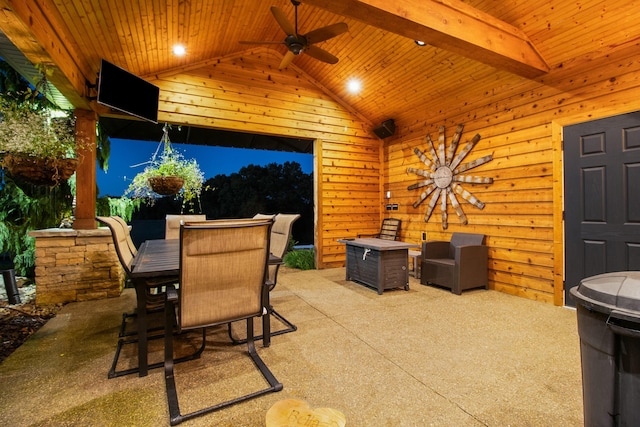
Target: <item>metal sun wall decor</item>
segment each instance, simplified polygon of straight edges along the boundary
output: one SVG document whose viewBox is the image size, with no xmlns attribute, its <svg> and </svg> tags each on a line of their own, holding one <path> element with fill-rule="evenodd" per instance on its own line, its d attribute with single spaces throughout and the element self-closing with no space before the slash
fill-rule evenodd
<svg viewBox="0 0 640 427">
<path fill-rule="evenodd" d="M 428 169 L 407 168 L 407 173 L 413 173 L 427 179 L 408 186 L 408 190 L 420 189 L 426 187 L 418 199 L 412 206 L 416 208 L 431 195 L 424 221 L 428 222 L 439 198 L 443 230 L 448 228 L 447 200 L 448 198 L 462 224 L 466 225 L 468 220 L 459 203 L 456 194 L 477 208 L 483 209 L 485 205 L 459 183 L 488 184 L 493 182 L 492 178 L 464 175 L 462 173 L 486 163 L 492 160 L 493 154 L 465 163 L 461 163 L 481 138 L 478 133 L 456 154 L 464 126 L 460 124 L 457 128 L 450 144 L 446 147 L 445 136 L 445 127 L 441 126 L 439 130 L 438 149 L 437 154 L 433 141 L 428 133 L 426 137 L 427 147 L 431 159 L 417 147 L 414 152 Z"/>
</svg>

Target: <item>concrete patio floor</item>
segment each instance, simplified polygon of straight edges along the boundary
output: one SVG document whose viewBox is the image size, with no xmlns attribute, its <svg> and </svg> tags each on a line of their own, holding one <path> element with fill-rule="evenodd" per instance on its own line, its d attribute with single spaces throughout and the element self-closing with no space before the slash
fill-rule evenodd
<svg viewBox="0 0 640 427">
<path fill-rule="evenodd" d="M 344 268 L 312 271 L 282 270 L 271 299 L 276 309 L 299 327 L 296 332 L 274 337 L 268 349 L 257 343 L 258 352 L 285 389 L 181 424 L 185 426 L 263 426 L 267 409 L 280 400 L 292 398 L 307 401 L 312 408 L 331 407 L 344 413 L 349 427 L 418 426 L 583 426 L 580 353 L 575 311 L 487 290 L 471 290 L 457 296 L 446 290 L 424 286 L 412 277 L 410 290 L 388 290 L 382 296 L 370 288 L 345 280 Z M 133 310 L 136 295 L 127 289 L 120 298 L 69 304 L 0 365 L 0 423 L 15 426 L 169 426 L 163 371 L 157 368 L 144 378 L 135 375 L 106 379 L 115 350 L 122 312 Z M 176 365 L 176 380 L 183 413 L 265 385 L 245 352 L 245 346 L 231 346 L 225 328 L 211 328 L 207 338 L 207 349 L 200 359 Z M 127 346 L 120 357 L 123 368 L 135 361 L 134 346 Z M 153 361 L 162 359 L 162 340 L 154 341 Z M 186 337 L 185 345 L 198 339 Z"/>
</svg>

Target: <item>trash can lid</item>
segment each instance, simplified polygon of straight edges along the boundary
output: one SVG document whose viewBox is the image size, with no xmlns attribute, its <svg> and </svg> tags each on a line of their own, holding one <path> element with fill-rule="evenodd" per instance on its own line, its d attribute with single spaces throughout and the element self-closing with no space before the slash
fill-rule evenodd
<svg viewBox="0 0 640 427">
<path fill-rule="evenodd" d="M 640 318 L 640 271 L 621 271 L 623 272 L 606 273 L 586 278 L 582 280 L 578 286 L 571 289 L 571 294 L 582 304 L 597 311 L 609 314 L 613 310 L 623 310 L 634 317 Z"/>
</svg>

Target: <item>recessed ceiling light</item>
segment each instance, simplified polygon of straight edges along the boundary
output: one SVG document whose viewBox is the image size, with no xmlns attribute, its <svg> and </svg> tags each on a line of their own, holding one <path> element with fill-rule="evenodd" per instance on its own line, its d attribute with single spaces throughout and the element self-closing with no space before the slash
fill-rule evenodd
<svg viewBox="0 0 640 427">
<path fill-rule="evenodd" d="M 184 56 L 186 53 L 186 49 L 183 45 L 179 44 L 175 44 L 177 45 L 174 45 L 172 50 L 175 56 Z"/>
<path fill-rule="evenodd" d="M 425 46 L 426 44 L 426 42 L 419 40 L 415 40 L 415 43 L 419 46 Z"/>
<path fill-rule="evenodd" d="M 362 89 L 362 85 L 360 81 L 356 79 L 352 79 L 347 82 L 347 88 L 349 92 L 355 94 L 359 93 Z"/>
</svg>

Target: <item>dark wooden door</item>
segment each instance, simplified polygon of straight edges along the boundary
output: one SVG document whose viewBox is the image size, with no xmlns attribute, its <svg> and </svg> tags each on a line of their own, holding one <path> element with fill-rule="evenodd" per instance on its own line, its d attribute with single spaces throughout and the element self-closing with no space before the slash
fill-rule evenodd
<svg viewBox="0 0 640 427">
<path fill-rule="evenodd" d="M 565 304 L 576 305 L 569 293 L 570 288 L 578 285 L 583 278 L 607 272 L 630 270 L 640 270 L 640 112 L 637 112 L 565 127 L 564 131 L 565 229 Z"/>
</svg>

